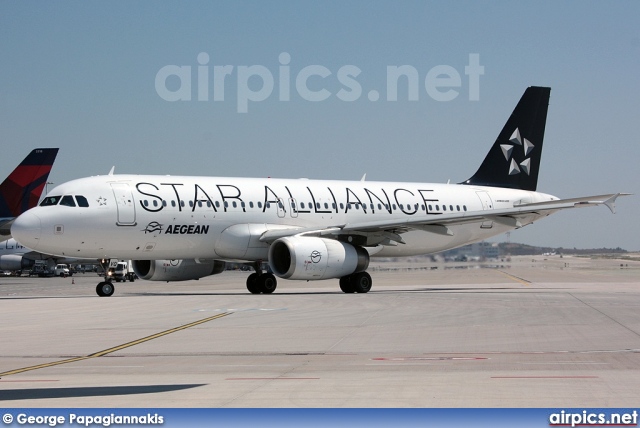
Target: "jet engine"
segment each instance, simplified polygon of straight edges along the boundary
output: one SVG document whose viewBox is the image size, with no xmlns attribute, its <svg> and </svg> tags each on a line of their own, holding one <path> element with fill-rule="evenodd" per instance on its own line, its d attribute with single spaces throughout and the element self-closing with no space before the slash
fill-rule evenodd
<svg viewBox="0 0 640 428">
<path fill-rule="evenodd" d="M 153 281 L 181 281 L 197 279 L 204 277 L 221 273 L 225 270 L 225 261 L 205 259 L 185 259 L 183 260 L 136 260 L 132 261 L 133 269 L 138 278 Z"/>
<path fill-rule="evenodd" d="M 269 264 L 273 274 L 286 279 L 317 280 L 332 278 L 338 278 L 366 270 L 369 263 L 369 254 L 364 248 L 335 240 L 315 237 L 298 237 L 281 238 L 273 242 L 269 250 Z"/>
<path fill-rule="evenodd" d="M 11 254 L 6 255 L 0 255 L 0 270 L 7 270 L 11 271 L 24 269 L 33 266 L 34 262 L 35 261 L 24 258 L 22 255 Z"/>
</svg>

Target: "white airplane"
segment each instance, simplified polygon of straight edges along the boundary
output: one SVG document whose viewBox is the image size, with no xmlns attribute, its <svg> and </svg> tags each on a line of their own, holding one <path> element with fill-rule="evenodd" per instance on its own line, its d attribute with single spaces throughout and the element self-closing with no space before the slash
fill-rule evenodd
<svg viewBox="0 0 640 428">
<path fill-rule="evenodd" d="M 622 193 L 563 199 L 536 191 L 550 90 L 543 87 L 530 87 L 525 92 L 477 172 L 461 184 L 448 184 L 288 179 L 126 175 L 108 175 L 73 180 L 51 190 L 41 204 L 18 217 L 10 231 L 23 245 L 41 252 L 70 257 L 132 259 L 135 273 L 144 280 L 186 280 L 221 273 L 225 261 L 241 261 L 252 264 L 256 271 L 247 278 L 247 288 L 252 293 L 272 293 L 276 287 L 276 278 L 307 280 L 338 278 L 342 291 L 364 293 L 371 289 L 372 279 L 366 271 L 371 256 L 406 256 L 438 252 L 482 240 L 531 223 L 563 209 L 604 204 L 614 211 L 614 201 Z M 112 283 L 101 281 L 96 290 L 101 297 L 114 292 Z M 261 262 L 267 262 L 272 273 L 263 271 Z"/>
</svg>

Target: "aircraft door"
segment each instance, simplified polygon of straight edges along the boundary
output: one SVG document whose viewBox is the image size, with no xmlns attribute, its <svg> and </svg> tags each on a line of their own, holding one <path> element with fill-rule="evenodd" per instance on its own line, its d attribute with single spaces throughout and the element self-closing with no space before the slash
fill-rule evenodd
<svg viewBox="0 0 640 428">
<path fill-rule="evenodd" d="M 114 194 L 117 208 L 117 220 L 116 224 L 119 226 L 132 226 L 136 225 L 135 206 L 132 191 L 127 183 L 111 183 L 112 190 Z"/>
<path fill-rule="evenodd" d="M 476 191 L 477 194 L 482 204 L 483 210 L 489 210 L 493 208 L 493 204 L 490 195 L 485 191 Z M 493 221 L 488 220 L 481 223 L 481 229 L 491 229 L 493 226 Z"/>
</svg>

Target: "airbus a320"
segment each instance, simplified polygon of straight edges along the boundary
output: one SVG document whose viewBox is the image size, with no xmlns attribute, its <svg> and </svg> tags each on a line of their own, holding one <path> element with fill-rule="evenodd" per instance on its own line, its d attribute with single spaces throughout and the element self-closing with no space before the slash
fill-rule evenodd
<svg viewBox="0 0 640 428">
<path fill-rule="evenodd" d="M 305 280 L 339 279 L 340 288 L 346 293 L 367 293 L 372 287 L 372 278 L 366 271 L 371 257 L 407 256 L 437 252 L 479 241 L 532 223 L 563 209 L 604 204 L 613 211 L 615 200 L 621 193 L 564 199 L 536 191 L 550 92 L 550 87 L 528 87 L 476 173 L 462 183 L 454 184 L 290 179 L 129 175 L 109 175 L 72 180 L 51 190 L 40 205 L 21 215 L 12 225 L 11 232 L 26 247 L 45 253 L 68 257 L 132 259 L 135 273 L 142 279 L 168 281 L 194 279 L 223 272 L 226 260 L 251 264 L 256 271 L 247 277 L 246 286 L 251 293 L 271 293 L 276 289 L 277 278 Z M 96 287 L 98 295 L 109 296 L 115 291 L 111 282 L 102 281 Z M 266 261 L 270 269 L 262 269 Z"/>
</svg>

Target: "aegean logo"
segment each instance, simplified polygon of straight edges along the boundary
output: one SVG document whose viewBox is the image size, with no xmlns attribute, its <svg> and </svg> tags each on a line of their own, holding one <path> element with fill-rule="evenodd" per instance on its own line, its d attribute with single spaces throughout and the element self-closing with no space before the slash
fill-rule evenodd
<svg viewBox="0 0 640 428">
<path fill-rule="evenodd" d="M 142 230 L 146 233 L 145 234 L 149 233 L 160 232 L 162 231 L 162 224 L 159 223 L 155 221 L 148 223 L 148 225 Z"/>
<path fill-rule="evenodd" d="M 298 65 L 286 51 L 278 56 L 278 72 L 274 72 L 264 65 L 212 65 L 210 55 L 201 51 L 197 57 L 197 66 L 185 65 L 167 65 L 159 69 L 155 77 L 155 89 L 160 98 L 166 101 L 191 101 L 195 91 L 197 101 L 225 102 L 228 98 L 226 91 L 233 89 L 235 79 L 237 113 L 247 113 L 250 102 L 261 102 L 271 98 L 277 86 L 277 101 L 288 102 L 295 96 L 304 101 L 321 102 L 334 97 L 343 102 L 357 101 L 362 97 L 364 89 L 360 78 L 364 70 L 355 65 L 344 65 L 335 70 L 319 64 Z M 450 65 L 437 65 L 422 74 L 415 66 L 405 65 L 386 65 L 386 101 L 399 101 L 399 86 L 406 89 L 406 101 L 418 101 L 423 90 L 434 101 L 451 101 L 458 97 L 463 86 L 463 79 L 460 72 Z M 484 75 L 484 66 L 480 65 L 480 55 L 472 52 L 468 57 L 468 64 L 464 68 L 464 75 L 468 77 L 468 95 L 470 102 L 479 100 L 480 75 Z M 365 95 L 370 102 L 375 102 L 384 98 L 379 89 L 369 88 Z M 333 93 L 326 88 L 336 85 L 328 79 L 336 79 L 341 88 Z M 375 74 L 370 72 L 365 75 Z"/>
<path fill-rule="evenodd" d="M 310 257 L 311 262 L 315 263 L 319 263 L 321 260 L 322 256 L 320 252 L 316 250 L 315 250 L 313 251 L 312 251 L 309 257 Z"/>
</svg>

